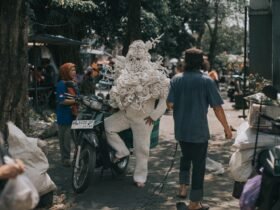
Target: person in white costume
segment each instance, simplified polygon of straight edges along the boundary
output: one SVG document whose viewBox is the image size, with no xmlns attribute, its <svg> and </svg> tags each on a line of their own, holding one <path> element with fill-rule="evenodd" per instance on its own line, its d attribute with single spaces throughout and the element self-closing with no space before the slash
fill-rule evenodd
<svg viewBox="0 0 280 210">
<path fill-rule="evenodd" d="M 150 138 L 153 127 L 153 122 L 157 120 L 163 115 L 166 110 L 166 101 L 169 85 L 169 80 L 166 76 L 164 67 L 160 65 L 163 60 L 159 59 L 155 62 L 151 62 L 151 57 L 148 51 L 153 47 L 158 40 L 158 39 L 144 43 L 142 40 L 136 40 L 129 46 L 129 50 L 126 57 L 118 57 L 115 61 L 115 65 L 114 72 L 116 77 L 114 85 L 110 91 L 110 105 L 120 110 L 105 120 L 105 127 L 108 143 L 116 150 L 115 157 L 116 159 L 120 159 L 131 154 L 123 141 L 118 134 L 121 131 L 131 128 L 133 133 L 133 142 L 134 152 L 136 159 L 136 163 L 133 178 L 137 187 L 144 187 L 147 179 L 148 169 L 148 163 L 150 143 Z"/>
</svg>

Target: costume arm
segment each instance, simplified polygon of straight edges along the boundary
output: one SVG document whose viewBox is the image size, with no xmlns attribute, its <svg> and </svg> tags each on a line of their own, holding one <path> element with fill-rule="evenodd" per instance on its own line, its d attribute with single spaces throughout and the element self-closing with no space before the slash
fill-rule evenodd
<svg viewBox="0 0 280 210">
<path fill-rule="evenodd" d="M 155 121 L 158 120 L 165 112 L 167 107 L 166 104 L 166 100 L 165 98 L 161 98 L 158 103 L 156 109 L 153 110 L 153 112 L 151 112 L 150 116 L 154 122 Z"/>
<path fill-rule="evenodd" d="M 217 106 L 213 107 L 213 109 L 217 118 L 220 122 L 222 125 L 224 129 L 225 135 L 227 139 L 231 139 L 232 137 L 232 133 L 227 121 L 224 111 L 222 107 L 223 106 Z"/>
</svg>

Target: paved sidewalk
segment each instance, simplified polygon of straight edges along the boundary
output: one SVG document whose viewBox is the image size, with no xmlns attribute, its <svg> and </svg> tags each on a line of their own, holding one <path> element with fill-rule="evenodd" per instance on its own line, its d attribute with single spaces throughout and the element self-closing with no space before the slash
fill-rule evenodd
<svg viewBox="0 0 280 210">
<path fill-rule="evenodd" d="M 173 123 L 173 119 L 172 115 L 164 115 L 161 120 L 159 145 L 155 148 L 151 150 L 149 165 L 149 175 L 147 184 L 144 189 L 139 189 L 132 185 L 132 172 L 129 173 L 124 177 L 120 179 L 113 179 L 109 170 L 101 178 L 98 171 L 91 185 L 87 191 L 78 195 L 74 193 L 71 187 L 71 169 L 60 167 L 57 139 L 49 139 L 50 152 L 48 156 L 50 161 L 51 167 L 49 172 L 52 178 L 58 186 L 58 196 L 66 196 L 63 202 L 66 206 L 59 208 L 54 206 L 52 209 L 91 210 L 166 210 L 176 210 L 176 203 L 181 202 L 189 202 L 185 199 L 180 199 L 176 197 L 177 189 L 178 171 L 180 154 L 179 147 L 176 152 L 176 141 L 174 140 Z M 205 203 L 209 204 L 212 210 L 238 210 L 238 200 L 234 199 L 231 195 L 233 187 L 233 181 L 229 176 L 227 171 L 229 159 L 232 153 L 230 150 L 233 141 L 229 140 L 225 140 L 222 127 L 214 115 L 213 111 L 209 108 L 209 121 L 211 134 L 211 138 L 209 146 L 209 157 L 214 160 L 222 163 L 226 170 L 225 174 L 221 175 L 214 175 L 207 173 L 205 179 Z M 242 110 L 234 110 L 229 102 L 225 101 L 224 108 L 229 122 L 235 129 L 239 126 L 243 120 L 237 116 L 242 114 Z M 132 155 L 130 163 L 130 172 L 132 170 L 135 161 Z"/>
<path fill-rule="evenodd" d="M 216 118 L 212 109 L 209 109 L 208 117 L 211 135 L 211 139 L 209 142 L 209 157 L 214 160 L 222 163 L 226 171 L 224 175 L 214 175 L 208 172 L 205 177 L 205 202 L 209 204 L 212 210 L 235 210 L 239 209 L 238 200 L 237 200 L 231 196 L 233 185 L 233 180 L 229 177 L 228 170 L 228 165 L 230 157 L 232 153 L 231 148 L 233 141 L 231 140 L 225 140 L 224 135 L 223 128 Z M 160 145 L 156 150 L 151 153 L 150 181 L 155 185 L 164 180 L 164 186 L 159 195 L 163 198 L 158 200 L 158 203 L 154 202 L 151 207 L 145 209 L 162 209 L 167 210 L 176 209 L 176 202 L 189 202 L 185 199 L 179 199 L 176 197 L 180 153 L 179 148 L 176 155 L 174 165 L 167 178 L 163 177 L 166 175 L 171 163 L 175 148 L 175 142 L 174 137 L 172 116 L 164 115 L 161 121 L 160 134 Z M 243 119 L 237 116 L 242 115 L 242 110 L 233 110 L 232 104 L 225 101 L 224 108 L 230 125 L 236 128 L 243 122 Z M 160 162 L 165 162 L 161 165 L 160 167 Z"/>
</svg>

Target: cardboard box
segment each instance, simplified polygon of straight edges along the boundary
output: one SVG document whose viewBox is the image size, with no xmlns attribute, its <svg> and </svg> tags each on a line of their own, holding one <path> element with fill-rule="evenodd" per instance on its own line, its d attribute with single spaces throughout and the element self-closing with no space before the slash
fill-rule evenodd
<svg viewBox="0 0 280 210">
<path fill-rule="evenodd" d="M 258 122 L 259 113 L 260 109 L 260 104 L 252 103 L 250 104 L 248 122 L 250 127 L 253 128 L 257 128 Z M 276 106 L 272 106 L 262 105 L 262 113 L 270 117 L 275 119 L 280 116 L 280 107 Z M 272 127 L 272 123 L 269 121 L 265 119 L 261 118 L 260 121 L 260 128 L 267 129 L 271 129 Z"/>
</svg>

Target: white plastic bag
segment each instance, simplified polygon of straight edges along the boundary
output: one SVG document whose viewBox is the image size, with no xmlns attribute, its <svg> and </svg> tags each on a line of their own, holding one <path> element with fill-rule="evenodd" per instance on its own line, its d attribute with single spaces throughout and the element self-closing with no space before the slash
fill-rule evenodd
<svg viewBox="0 0 280 210">
<path fill-rule="evenodd" d="M 206 163 L 206 169 L 213 174 L 223 174 L 225 170 L 224 169 L 223 165 L 220 163 L 211 159 L 208 157 L 207 156 Z"/>
<path fill-rule="evenodd" d="M 30 180 L 23 174 L 17 176 L 17 177 L 13 179 L 9 179 L 0 195 L 0 209 L 3 210 L 29 210 L 35 208 L 39 201 L 39 196 L 38 192 Z M 5 157 L 5 162 L 8 163 L 12 163 L 15 161 L 14 160 L 6 156 Z"/>
<path fill-rule="evenodd" d="M 9 132 L 9 135 L 7 140 L 9 144 L 9 152 L 14 158 L 21 159 L 24 163 L 26 167 L 25 170 L 26 175 L 31 181 L 38 191 L 40 196 L 52 191 L 56 189 L 56 186 L 49 176 L 47 172 L 49 165 L 48 160 L 42 149 L 38 147 L 38 139 L 34 138 L 27 137 L 22 131 L 11 122 L 8 122 L 7 124 Z"/>
<path fill-rule="evenodd" d="M 248 122 L 245 122 L 241 124 L 237 130 L 237 134 L 233 146 L 232 144 L 233 148 L 241 150 L 253 149 L 255 147 L 256 135 L 256 129 L 250 128 Z M 258 137 L 258 143 L 257 148 L 268 148 L 272 146 L 278 145 L 280 144 L 280 140 L 279 136 L 275 135 L 268 134 L 261 132 L 259 132 Z"/>
<path fill-rule="evenodd" d="M 253 170 L 252 163 L 253 155 L 254 151 L 252 150 L 237 150 L 237 151 L 233 153 L 230 159 L 229 166 L 230 174 L 232 178 L 236 181 L 241 182 L 246 182 Z"/>
</svg>

